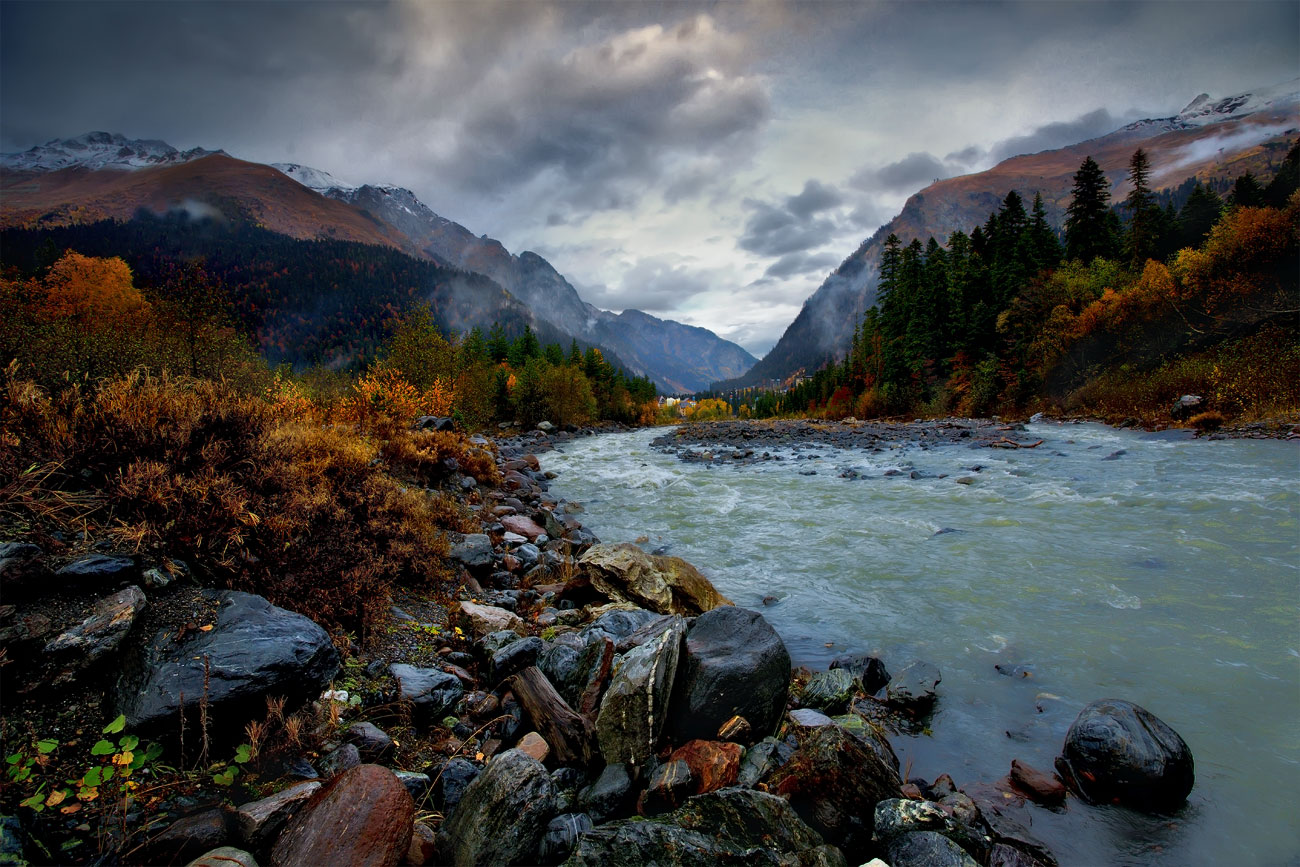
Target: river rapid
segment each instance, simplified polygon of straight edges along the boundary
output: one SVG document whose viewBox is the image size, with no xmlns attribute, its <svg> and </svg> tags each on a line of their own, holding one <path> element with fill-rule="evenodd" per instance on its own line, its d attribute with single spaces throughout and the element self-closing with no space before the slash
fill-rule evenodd
<svg viewBox="0 0 1300 867">
<path fill-rule="evenodd" d="M 1181 432 L 1146 434 L 1097 424 L 1031 423 L 1020 436 L 1045 441 L 1035 449 L 1004 450 L 907 438 L 868 450 L 789 442 L 767 450 L 773 460 L 735 464 L 687 462 L 650 444 L 664 429 L 577 439 L 542 457 L 544 469 L 558 473 L 551 492 L 587 507 L 582 521 L 605 542 L 636 542 L 692 561 L 736 604 L 761 610 L 784 638 L 796 665 L 823 668 L 841 652 L 876 652 L 893 671 L 915 657 L 940 665 L 944 676 L 927 734 L 893 738 L 906 775 L 931 780 L 945 771 L 960 785 L 1002 778 L 1016 758 L 1048 771 L 1077 712 L 1095 698 L 1123 698 L 1146 707 L 1183 735 L 1196 759 L 1196 785 L 1185 808 L 1154 818 L 1116 807 L 1089 807 L 1072 798 L 1061 812 L 1029 805 L 1022 817 L 1065 865 L 1138 864 L 1184 865 L 1293 864 L 1300 856 L 1296 793 L 1300 788 L 1300 450 L 1291 441 L 1193 440 Z"/>
</svg>

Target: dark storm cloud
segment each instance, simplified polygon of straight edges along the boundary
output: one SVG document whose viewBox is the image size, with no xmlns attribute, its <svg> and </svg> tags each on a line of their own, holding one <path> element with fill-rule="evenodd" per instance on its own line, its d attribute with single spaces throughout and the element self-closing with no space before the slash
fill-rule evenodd
<svg viewBox="0 0 1300 867">
<path fill-rule="evenodd" d="M 843 203 L 843 197 L 833 188 L 813 179 L 806 181 L 802 192 L 786 200 L 786 207 L 789 212 L 797 217 L 806 218 L 813 214 L 833 208 Z"/>
<path fill-rule="evenodd" d="M 620 310 L 632 308 L 650 312 L 670 311 L 689 299 L 712 289 L 709 281 L 689 260 L 667 255 L 641 257 L 625 271 L 618 287 L 600 286 L 584 287 L 583 296 L 596 306 Z"/>
</svg>

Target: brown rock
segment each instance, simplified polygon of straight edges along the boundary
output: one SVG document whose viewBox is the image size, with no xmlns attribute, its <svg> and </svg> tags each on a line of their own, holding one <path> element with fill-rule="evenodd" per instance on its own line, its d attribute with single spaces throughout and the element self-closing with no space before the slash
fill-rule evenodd
<svg viewBox="0 0 1300 867">
<path fill-rule="evenodd" d="M 1013 786 L 1027 794 L 1031 800 L 1046 806 L 1060 805 L 1066 798 L 1066 788 L 1055 775 L 1046 773 L 1018 760 L 1013 760 L 1011 764 L 1010 780 Z"/>
<path fill-rule="evenodd" d="M 415 808 L 410 794 L 390 769 L 375 765 L 360 765 L 334 778 L 292 819 L 272 851 L 272 863 L 284 867 L 315 864 L 347 864 L 357 867 L 395 867 L 406 855 L 410 845 Z"/>
<path fill-rule="evenodd" d="M 460 602 L 462 613 L 469 618 L 473 632 L 477 637 L 497 631 L 510 630 L 521 632 L 524 625 L 522 620 L 512 612 L 501 608 L 465 601 Z"/>
<path fill-rule="evenodd" d="M 901 792 L 903 797 L 908 799 L 921 801 L 926 799 L 918 786 L 912 783 L 906 783 L 901 788 Z"/>
<path fill-rule="evenodd" d="M 208 852 L 190 862 L 186 867 L 258 867 L 258 863 L 251 853 L 232 847 L 219 847 Z"/>
<path fill-rule="evenodd" d="M 520 739 L 516 746 L 520 751 L 540 762 L 544 762 L 550 753 L 550 746 L 543 737 L 536 732 L 529 732 Z"/>
<path fill-rule="evenodd" d="M 686 799 L 696 792 L 697 782 L 687 763 L 680 759 L 671 759 L 658 767 L 652 775 L 646 789 L 638 799 L 637 810 L 641 815 L 655 815 L 674 809 L 684 803 Z"/>
<path fill-rule="evenodd" d="M 531 519 L 521 515 L 509 515 L 501 517 L 500 522 L 507 531 L 516 533 L 527 538 L 531 542 L 545 533 L 544 529 Z"/>
<path fill-rule="evenodd" d="M 743 750 L 739 744 L 701 740 L 692 740 L 671 754 L 670 761 L 679 759 L 685 761 L 696 783 L 692 794 L 703 794 L 734 784 L 738 777 Z"/>
<path fill-rule="evenodd" d="M 406 856 L 405 863 L 414 867 L 422 867 L 433 862 L 436 855 L 436 837 L 434 831 L 425 825 L 416 822 L 413 826 L 411 839 Z"/>
<path fill-rule="evenodd" d="M 234 817 L 239 836 L 243 843 L 253 849 L 259 849 L 275 838 L 289 820 L 321 786 L 318 781 L 307 781 L 289 787 L 266 798 L 242 805 Z"/>
</svg>

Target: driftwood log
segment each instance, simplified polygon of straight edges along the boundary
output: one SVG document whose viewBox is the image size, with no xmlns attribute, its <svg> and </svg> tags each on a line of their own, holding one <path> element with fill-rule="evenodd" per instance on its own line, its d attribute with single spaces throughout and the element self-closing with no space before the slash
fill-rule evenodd
<svg viewBox="0 0 1300 867">
<path fill-rule="evenodd" d="M 547 741 L 557 762 L 564 764 L 577 764 L 581 767 L 590 766 L 597 755 L 597 750 L 594 724 L 590 719 L 576 712 L 566 703 L 543 673 L 535 666 L 529 666 L 510 678 L 510 688 L 537 730 Z"/>
</svg>

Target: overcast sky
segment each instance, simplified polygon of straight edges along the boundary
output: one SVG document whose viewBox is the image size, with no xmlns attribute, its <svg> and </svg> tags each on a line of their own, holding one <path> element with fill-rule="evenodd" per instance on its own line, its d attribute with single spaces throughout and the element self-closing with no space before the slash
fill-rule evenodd
<svg viewBox="0 0 1300 867">
<path fill-rule="evenodd" d="M 541 252 L 593 303 L 615 311 L 630 307 L 712 329 L 760 355 L 768 350 L 824 277 L 914 192 L 936 178 L 985 168 L 1000 159 L 1101 135 L 1135 118 L 1173 114 L 1203 90 L 1220 97 L 1300 76 L 1300 2 L 997 3 L 595 2 L 224 3 L 0 2 L 0 149 L 11 151 L 96 129 L 216 149 L 258 162 L 299 161 L 354 183 L 383 182 L 409 187 L 435 211 L 521 251 Z"/>
</svg>

